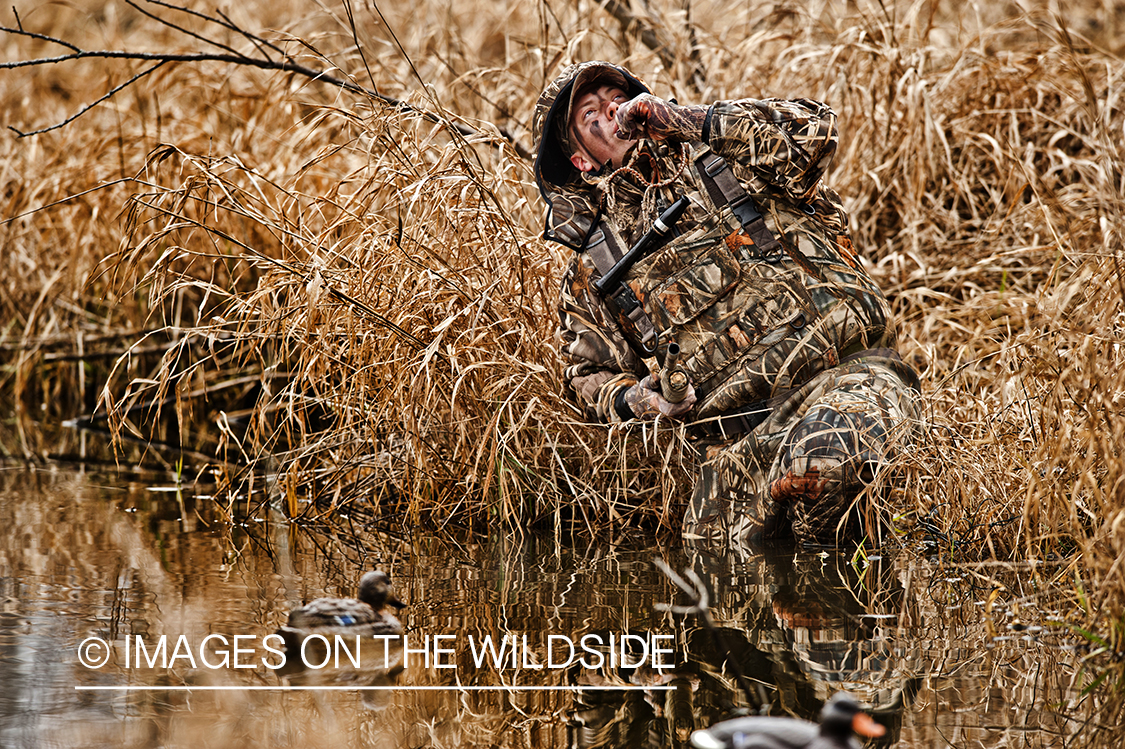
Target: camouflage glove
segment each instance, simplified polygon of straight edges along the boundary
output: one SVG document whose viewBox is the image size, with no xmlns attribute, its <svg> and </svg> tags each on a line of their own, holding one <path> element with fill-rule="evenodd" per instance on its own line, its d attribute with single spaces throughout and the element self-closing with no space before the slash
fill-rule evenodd
<svg viewBox="0 0 1125 749">
<path fill-rule="evenodd" d="M 650 375 L 645 378 L 625 391 L 623 398 L 625 403 L 631 410 L 635 417 L 639 419 L 654 419 L 660 416 L 676 419 L 680 418 L 690 410 L 696 401 L 694 387 L 689 383 L 687 392 L 683 400 L 678 403 L 671 403 L 663 398 L 659 386 Z"/>
<path fill-rule="evenodd" d="M 671 103 L 649 94 L 642 94 L 618 107 L 616 115 L 617 137 L 626 140 L 631 140 L 646 137 L 658 142 L 672 136 L 682 140 L 697 140 L 701 138 L 703 123 L 706 117 L 707 107 L 697 106 L 681 106 Z"/>
</svg>

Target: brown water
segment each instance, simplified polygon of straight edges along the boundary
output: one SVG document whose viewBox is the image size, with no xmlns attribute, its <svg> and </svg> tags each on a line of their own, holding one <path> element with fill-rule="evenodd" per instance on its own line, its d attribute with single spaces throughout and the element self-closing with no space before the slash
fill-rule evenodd
<svg viewBox="0 0 1125 749">
<path fill-rule="evenodd" d="M 1080 726 L 1077 689 L 1080 660 L 1055 633 L 1012 620 L 1029 613 L 1009 605 L 1020 596 L 1019 576 L 989 568 L 950 570 L 908 555 L 866 561 L 792 551 L 761 556 L 720 555 L 690 548 L 651 549 L 640 543 L 561 543 L 552 538 L 499 537 L 469 544 L 427 535 L 402 538 L 354 527 L 337 534 L 295 528 L 279 520 L 232 528 L 216 521 L 213 504 L 143 481 L 65 471 L 0 471 L 0 747 L 225 747 L 682 746 L 689 731 L 725 717 L 737 706 L 811 718 L 830 694 L 845 688 L 867 702 L 890 730 L 886 743 L 902 747 L 1061 746 Z M 363 666 L 286 680 L 261 660 L 278 661 L 261 644 L 299 604 L 323 595 L 353 595 L 360 572 L 374 567 L 390 571 L 408 608 L 401 614 L 412 649 L 440 634 L 442 669 L 415 652 L 402 674 L 390 678 L 364 656 Z M 662 634 L 676 668 L 545 667 L 547 642 L 560 646 L 588 635 L 618 638 Z M 672 584 L 651 564 L 655 555 L 699 573 L 713 593 L 712 610 L 726 644 L 754 684 L 748 697 L 737 689 L 714 638 L 693 619 L 657 612 L 653 605 L 678 600 Z M 531 651 L 499 666 L 475 661 L 469 638 L 512 636 Z M 112 646 L 110 661 L 95 670 L 79 662 L 79 645 L 96 637 Z M 138 638 L 151 655 L 164 634 L 169 657 L 178 643 L 185 649 L 166 667 L 135 663 Z M 238 635 L 245 668 L 211 667 Z M 296 682 L 349 686 L 339 691 L 283 691 L 275 688 Z M 467 691 L 455 687 L 548 686 L 558 691 Z M 168 691 L 164 686 L 240 687 L 222 691 Z M 997 582 L 1006 586 L 985 614 L 985 603 Z M 92 686 L 133 687 L 135 691 L 90 691 Z M 392 686 L 382 691 L 356 689 L 371 684 Z M 988 641 L 989 623 L 1001 640 Z"/>
</svg>

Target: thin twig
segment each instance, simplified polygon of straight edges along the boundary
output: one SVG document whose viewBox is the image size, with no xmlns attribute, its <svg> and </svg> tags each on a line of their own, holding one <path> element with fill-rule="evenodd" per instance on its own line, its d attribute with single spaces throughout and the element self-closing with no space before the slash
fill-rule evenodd
<svg viewBox="0 0 1125 749">
<path fill-rule="evenodd" d="M 201 19 L 207 22 L 215 24 L 241 35 L 253 43 L 260 49 L 260 45 L 267 46 L 283 57 L 288 57 L 284 50 L 275 44 L 255 34 L 249 32 L 236 24 L 221 10 L 215 10 L 216 14 L 222 21 L 216 20 L 215 18 L 183 6 L 179 6 L 157 0 L 145 0 L 147 3 L 178 11 Z M 163 23 L 163 19 L 157 17 L 157 20 Z"/>
<path fill-rule="evenodd" d="M 275 61 L 238 55 L 203 53 L 150 53 L 115 50 L 80 50 L 73 54 L 47 58 L 0 63 L 0 69 L 10 69 L 58 63 L 81 59 L 116 59 L 160 62 L 224 62 L 270 70 L 295 73 L 356 93 L 362 94 L 404 111 L 416 114 L 431 122 L 451 128 L 467 137 L 481 135 L 476 130 L 449 121 L 435 114 L 345 80 L 340 79 L 302 65 L 287 61 Z M 23 138 L 53 129 L 58 125 L 26 133 L 12 128 Z M 0 31 L 19 34 L 24 33 L 8 27 L 0 27 Z"/>
<path fill-rule="evenodd" d="M 83 52 L 80 48 L 64 40 L 50 36 L 34 32 L 26 31 L 22 26 L 22 22 L 19 18 L 18 13 L 16 13 L 17 29 L 12 29 L 5 27 L 0 27 L 0 30 L 38 40 L 45 41 L 63 46 L 78 53 Z M 5 67 L 16 67 L 4 62 L 0 66 Z M 13 12 L 16 12 L 13 6 Z"/>
<path fill-rule="evenodd" d="M 123 83 L 115 87 L 94 101 L 85 105 L 74 114 L 62 121 L 50 126 L 29 132 L 22 131 L 10 125 L 9 130 L 13 131 L 21 138 L 47 132 L 61 128 L 72 122 L 101 103 L 111 98 L 120 91 L 163 66 L 167 61 L 160 61 L 151 67 L 135 75 Z"/>
<path fill-rule="evenodd" d="M 335 77 L 322 70 L 316 70 L 296 62 L 276 45 L 241 28 L 225 17 L 221 20 L 214 17 L 154 0 L 147 2 L 190 14 L 241 34 L 255 44 L 262 57 L 247 55 L 146 11 L 129 0 L 129 4 L 145 15 L 172 29 L 226 51 L 226 53 L 157 53 L 120 50 L 85 50 L 63 39 L 25 30 L 17 15 L 17 27 L 0 26 L 2 32 L 57 44 L 71 50 L 71 54 L 0 63 L 0 70 L 49 65 L 84 59 L 105 59 L 147 61 L 161 64 L 172 63 L 222 62 L 268 70 L 293 73 L 376 100 L 402 111 L 418 115 L 428 121 L 446 128 L 466 138 L 490 137 L 483 132 L 360 85 L 350 80 Z M 51 131 L 66 125 L 154 70 L 158 65 L 136 76 L 63 121 L 44 128 L 27 132 L 8 126 L 20 139 Z M 505 131 L 498 131 L 501 137 L 523 158 L 531 158 L 530 150 Z M 284 60 L 271 60 L 261 46 L 265 45 L 285 56 Z M 417 70 L 410 63 L 415 75 L 425 84 Z"/>
<path fill-rule="evenodd" d="M 206 37 L 198 33 L 189 30 L 169 20 L 156 15 L 141 7 L 133 0 L 126 0 L 127 4 L 143 15 L 154 20 L 160 24 L 191 38 L 197 39 L 205 44 L 219 48 L 239 57 L 244 57 L 244 55 L 228 45 Z"/>
</svg>

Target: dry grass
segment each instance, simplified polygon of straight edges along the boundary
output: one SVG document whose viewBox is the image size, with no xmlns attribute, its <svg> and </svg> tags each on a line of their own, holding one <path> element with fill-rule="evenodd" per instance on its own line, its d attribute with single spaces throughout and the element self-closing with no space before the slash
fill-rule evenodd
<svg viewBox="0 0 1125 749">
<path fill-rule="evenodd" d="M 641 73 L 656 93 L 694 102 L 734 96 L 800 95 L 827 100 L 841 115 L 842 145 L 830 183 L 851 203 L 856 239 L 899 312 L 904 353 L 924 372 L 927 426 L 884 520 L 904 538 L 925 541 L 955 559 L 1067 557 L 1079 622 L 1115 653 L 1125 648 L 1125 458 L 1125 284 L 1121 264 L 1123 111 L 1115 9 L 1093 1 L 1058 16 L 995 3 L 984 17 L 948 2 L 776 5 L 651 2 L 643 18 L 668 46 L 668 66 L 596 4 L 463 2 L 399 11 L 356 9 L 358 49 L 341 8 L 270 5 L 275 36 L 307 65 L 331 69 L 480 132 L 469 140 L 424 118 L 292 77 L 227 66 L 167 67 L 61 131 L 0 145 L 4 192 L 1 387 L 15 405 L 18 440 L 4 449 L 31 457 L 42 452 L 26 414 L 45 403 L 48 418 L 69 416 L 93 406 L 95 382 L 119 428 L 211 453 L 233 499 L 263 487 L 295 517 L 332 517 L 343 508 L 407 524 L 598 529 L 634 525 L 674 527 L 693 474 L 673 434 L 628 434 L 586 424 L 562 397 L 553 344 L 555 286 L 564 255 L 538 239 L 541 212 L 528 165 L 499 131 L 530 147 L 529 113 L 540 88 L 565 61 L 593 58 L 619 59 Z M 24 129 L 61 119 L 127 74 L 92 62 L 69 68 L 3 72 L 0 93 L 11 122 Z M 25 26 L 106 47 L 198 48 L 197 43 L 109 4 L 48 19 L 24 14 Z M 8 40 L 7 59 L 39 55 L 39 47 Z M 251 8 L 238 19 L 255 32 L 265 27 Z M 111 352 L 128 344 L 135 349 L 108 371 Z"/>
</svg>

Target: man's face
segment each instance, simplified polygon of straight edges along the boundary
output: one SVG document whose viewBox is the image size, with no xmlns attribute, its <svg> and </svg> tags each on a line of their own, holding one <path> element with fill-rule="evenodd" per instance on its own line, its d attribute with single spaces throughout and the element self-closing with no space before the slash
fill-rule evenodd
<svg viewBox="0 0 1125 749">
<path fill-rule="evenodd" d="M 626 93 L 614 84 L 609 82 L 593 81 L 578 92 L 571 109 L 570 129 L 571 141 L 576 151 L 571 157 L 571 163 L 582 172 L 596 171 L 606 163 L 621 164 L 625 155 L 637 141 L 618 139 L 615 118 L 618 107 L 628 100 Z"/>
</svg>

